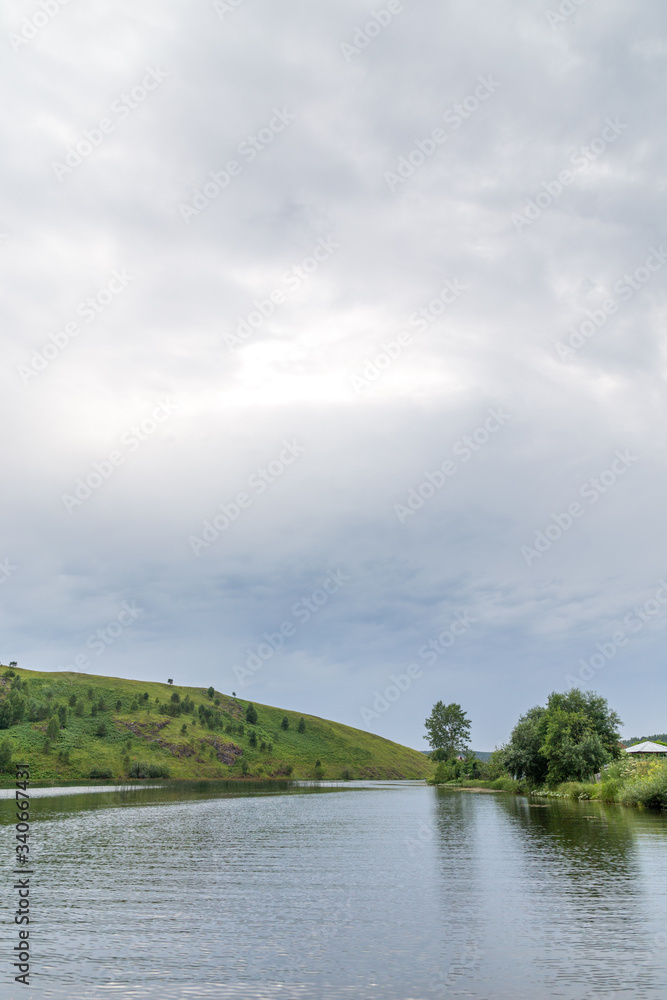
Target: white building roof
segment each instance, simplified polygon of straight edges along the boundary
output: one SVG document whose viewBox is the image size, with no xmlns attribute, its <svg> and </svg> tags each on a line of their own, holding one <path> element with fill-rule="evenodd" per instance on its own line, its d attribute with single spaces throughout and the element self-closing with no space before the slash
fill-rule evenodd
<svg viewBox="0 0 667 1000">
<path fill-rule="evenodd" d="M 667 746 L 662 745 L 651 741 L 645 741 L 627 748 L 626 749 L 626 753 L 667 753 Z"/>
</svg>

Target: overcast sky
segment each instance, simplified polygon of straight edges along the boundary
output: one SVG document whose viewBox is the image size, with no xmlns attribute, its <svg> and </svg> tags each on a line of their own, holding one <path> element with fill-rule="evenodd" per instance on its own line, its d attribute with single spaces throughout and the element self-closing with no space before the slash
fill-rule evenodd
<svg viewBox="0 0 667 1000">
<path fill-rule="evenodd" d="M 473 721 L 473 746 L 487 751 L 505 740 L 520 713 L 573 683 L 602 693 L 623 717 L 625 736 L 665 731 L 667 605 L 665 353 L 667 246 L 664 218 L 666 12 L 661 2 L 562 2 L 489 0 L 406 0 L 374 5 L 358 0 L 220 0 L 214 2 L 5 0 L 0 17 L 4 36 L 0 248 L 4 359 L 1 396 L 4 432 L 0 588 L 3 663 L 198 685 L 341 721 L 423 749 L 423 722 L 436 699 L 460 702 Z"/>
</svg>

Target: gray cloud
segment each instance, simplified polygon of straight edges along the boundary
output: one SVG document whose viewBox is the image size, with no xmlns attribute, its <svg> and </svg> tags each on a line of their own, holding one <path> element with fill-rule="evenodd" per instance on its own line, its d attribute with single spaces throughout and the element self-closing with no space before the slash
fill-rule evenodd
<svg viewBox="0 0 667 1000">
<path fill-rule="evenodd" d="M 665 249 L 662 193 L 665 18 L 661 5 L 583 4 L 564 23 L 549 24 L 550 2 L 521 9 L 507 2 L 402 2 L 403 10 L 351 57 L 344 52 L 377 10 L 357 1 L 321 5 L 246 0 L 220 17 L 213 4 L 109 3 L 67 4 L 15 52 L 9 37 L 41 9 L 11 2 L 3 8 L 5 102 L 0 110 L 4 138 L 0 257 L 5 362 L 1 378 L 5 434 L 0 555 L 16 567 L 0 584 L 5 659 L 41 670 L 65 666 L 132 600 L 144 611 L 101 655 L 90 652 L 92 672 L 205 684 L 362 726 L 362 710 L 413 662 L 423 673 L 368 725 L 382 735 L 422 747 L 422 722 L 436 698 L 461 701 L 472 716 L 475 745 L 485 749 L 504 739 L 518 714 L 567 682 L 635 608 L 653 597 L 665 570 L 661 496 L 665 485 L 664 274 L 642 270 L 652 248 Z M 656 612 L 587 683 L 611 699 L 633 732 L 660 730 L 662 615 Z M 296 629 L 241 689 L 235 669 L 286 621 Z M 252 502 L 197 556 L 188 540 L 245 491 Z M 449 459 L 457 471 L 402 523 L 394 510 Z M 521 551 L 577 501 L 584 511 L 529 566 Z M 467 609 L 476 622 L 431 664 L 418 652 Z M 305 451 L 260 492 L 248 481 L 280 454 L 284 441 L 296 441 Z M 293 609 L 339 569 L 349 580 L 304 622 Z M 181 210 L 232 159 L 240 169 L 187 223 Z M 611 465 L 618 449 L 638 457 L 593 503 L 581 491 Z M 277 289 L 285 298 L 232 351 L 225 339 Z M 464 460 L 463 438 L 483 426 L 490 409 L 504 408 L 512 417 Z M 134 447 L 128 443 L 162 398 L 179 405 Z M 339 245 L 311 274 L 295 272 L 330 237 Z M 90 496 L 68 510 L 62 498 L 93 474 Z M 80 163 L 58 179 L 54 165 L 82 141 Z M 446 281 L 467 286 L 454 303 L 436 304 Z M 124 270 L 133 277 L 108 300 L 112 274 Z M 150 69 L 165 76 L 153 90 L 137 91 Z M 496 81 L 489 96 L 474 98 L 480 79 Z M 277 110 L 295 119 L 270 133 Z M 121 451 L 109 477 L 95 470 Z M 530 225 L 512 221 L 532 201 Z M 361 391 L 352 378 L 374 371 Z"/>
</svg>

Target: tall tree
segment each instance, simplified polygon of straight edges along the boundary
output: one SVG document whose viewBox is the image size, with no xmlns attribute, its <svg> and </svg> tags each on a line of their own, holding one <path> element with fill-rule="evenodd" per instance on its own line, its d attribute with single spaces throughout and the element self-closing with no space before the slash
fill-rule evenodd
<svg viewBox="0 0 667 1000">
<path fill-rule="evenodd" d="M 517 778 L 524 778 L 536 785 L 546 782 L 552 784 L 568 780 L 586 780 L 606 763 L 621 756 L 618 728 L 622 723 L 617 713 L 609 709 L 606 699 L 591 691 L 585 693 L 574 688 L 565 693 L 552 692 L 545 707 L 536 706 L 521 717 L 513 730 L 508 744 L 501 749 L 500 754 L 506 769 Z"/>
<path fill-rule="evenodd" d="M 438 760 L 446 760 L 465 753 L 469 748 L 471 722 L 459 704 L 453 703 L 446 705 L 439 700 L 433 707 L 431 714 L 425 721 L 425 726 L 428 734 L 427 738 L 433 752 L 432 757 Z"/>
</svg>

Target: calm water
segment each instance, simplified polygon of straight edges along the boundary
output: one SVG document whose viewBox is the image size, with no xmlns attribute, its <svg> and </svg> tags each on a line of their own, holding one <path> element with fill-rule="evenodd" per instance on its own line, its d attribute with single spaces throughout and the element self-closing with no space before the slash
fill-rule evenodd
<svg viewBox="0 0 667 1000">
<path fill-rule="evenodd" d="M 424 1000 L 441 997 L 493 1000 L 664 999 L 667 995 L 667 817 L 599 805 L 533 802 L 508 796 L 454 792 L 406 782 L 362 784 L 240 797 L 162 788 L 42 797 L 33 801 L 32 980 L 30 993 L 14 983 L 8 955 L 15 942 L 10 906 L 2 906 L 4 964 L 0 970 L 0 997 L 137 998 L 261 998 L 265 1000 Z M 0 800 L 0 830 L 5 898 L 13 909 L 11 804 Z"/>
</svg>

